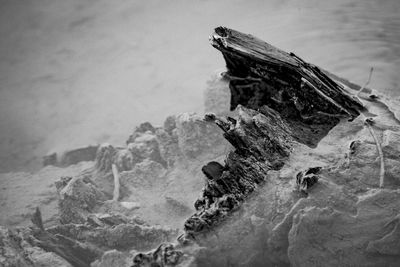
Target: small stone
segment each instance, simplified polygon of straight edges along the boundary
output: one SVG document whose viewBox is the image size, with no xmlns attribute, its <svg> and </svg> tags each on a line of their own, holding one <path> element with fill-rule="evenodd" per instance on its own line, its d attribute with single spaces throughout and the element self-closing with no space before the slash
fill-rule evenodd
<svg viewBox="0 0 400 267">
<path fill-rule="evenodd" d="M 308 189 L 318 182 L 318 175 L 322 168 L 320 167 L 314 167 L 310 168 L 304 172 L 299 172 L 296 176 L 296 182 L 298 189 L 302 192 L 307 193 Z"/>
<path fill-rule="evenodd" d="M 139 209 L 140 208 L 140 204 L 136 202 L 133 202 L 123 201 L 119 203 L 121 204 L 121 206 L 127 209 L 131 210 L 135 209 Z"/>
</svg>

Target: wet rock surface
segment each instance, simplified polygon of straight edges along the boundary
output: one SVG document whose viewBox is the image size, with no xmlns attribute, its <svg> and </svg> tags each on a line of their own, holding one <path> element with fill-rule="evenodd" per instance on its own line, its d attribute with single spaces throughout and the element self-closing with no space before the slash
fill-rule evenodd
<svg viewBox="0 0 400 267">
<path fill-rule="evenodd" d="M 172 244 L 161 244 L 158 248 L 153 251 L 146 253 L 142 253 L 136 254 L 133 260 L 133 265 L 130 267 L 153 266 L 173 266 L 178 265 L 183 255 L 182 251 L 175 250 L 174 245 Z"/>
<path fill-rule="evenodd" d="M 82 223 L 86 221 L 87 217 L 90 213 L 100 202 L 105 200 L 105 196 L 96 186 L 91 180 L 78 177 L 62 177 L 60 181 L 56 182 L 56 187 L 59 193 L 59 203 L 60 221 L 65 224 L 68 223 Z"/>
</svg>

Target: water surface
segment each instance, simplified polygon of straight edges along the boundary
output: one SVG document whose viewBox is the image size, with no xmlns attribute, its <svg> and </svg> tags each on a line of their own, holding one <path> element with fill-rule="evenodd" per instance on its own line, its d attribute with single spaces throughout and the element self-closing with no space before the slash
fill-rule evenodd
<svg viewBox="0 0 400 267">
<path fill-rule="evenodd" d="M 108 1 L 104 0 L 0 0 L 0 172 L 20 170 L 35 170 L 40 166 L 41 156 L 49 152 L 104 142 L 122 144 L 135 125 L 146 120 L 159 125 L 167 115 L 190 111 L 203 112 L 203 91 L 210 76 L 224 65 L 222 56 L 208 44 L 208 36 L 214 27 L 222 25 L 253 34 L 285 50 L 294 52 L 302 58 L 358 83 L 363 84 L 367 78 L 370 66 L 375 68 L 370 86 L 398 97 L 400 61 L 400 0 L 341 0 L 337 1 L 297 0 L 262 1 L 228 0 L 209 1 L 191 0 Z"/>
</svg>

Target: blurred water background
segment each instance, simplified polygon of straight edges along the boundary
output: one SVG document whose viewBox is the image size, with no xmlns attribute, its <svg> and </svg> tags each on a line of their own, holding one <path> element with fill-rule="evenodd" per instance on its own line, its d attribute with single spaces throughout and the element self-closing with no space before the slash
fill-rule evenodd
<svg viewBox="0 0 400 267">
<path fill-rule="evenodd" d="M 160 125 L 167 115 L 193 111 L 201 113 L 203 109 L 203 93 L 207 81 L 216 70 L 224 67 L 223 57 L 209 45 L 208 38 L 214 27 L 222 25 L 255 35 L 286 51 L 292 51 L 306 60 L 360 84 L 366 81 L 371 66 L 375 69 L 370 86 L 398 97 L 400 77 L 400 0 L 341 0 L 331 1 L 309 0 L 215 0 L 121 0 L 117 1 L 93 0 L 0 0 L 0 172 L 23 170 L 33 171 L 40 167 L 41 157 L 49 152 L 106 142 L 122 145 L 135 125 L 146 120 Z"/>
</svg>

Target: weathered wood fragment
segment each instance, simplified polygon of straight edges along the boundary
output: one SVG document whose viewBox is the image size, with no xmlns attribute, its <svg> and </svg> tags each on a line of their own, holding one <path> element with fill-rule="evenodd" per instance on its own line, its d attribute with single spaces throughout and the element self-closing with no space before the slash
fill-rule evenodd
<svg viewBox="0 0 400 267">
<path fill-rule="evenodd" d="M 230 78 L 231 100 L 231 110 L 235 109 L 239 104 L 263 113 L 263 106 L 267 106 L 279 112 L 294 135 L 296 140 L 312 147 L 316 146 L 320 139 L 344 117 L 351 120 L 358 116 L 363 108 L 362 104 L 345 90 L 342 85 L 337 83 L 316 66 L 305 62 L 295 54 L 285 52 L 253 36 L 223 27 L 218 27 L 210 39 L 213 46 L 222 52 Z"/>
<path fill-rule="evenodd" d="M 66 260 L 74 266 L 79 267 L 86 267 L 90 266 L 90 263 L 100 256 L 103 252 L 99 250 L 73 239 L 60 234 L 53 234 L 45 230 L 43 226 L 41 213 L 38 207 L 32 217 L 32 222 L 38 227 L 33 230 L 33 245 L 37 246 L 48 252 L 53 252 L 60 256 Z"/>
<path fill-rule="evenodd" d="M 265 115 L 253 110 L 240 106 L 238 120 L 226 120 L 215 116 L 207 115 L 207 121 L 214 121 L 224 132 L 224 137 L 235 147 L 235 151 L 229 153 L 224 166 L 214 162 L 209 163 L 202 169 L 207 178 L 206 183 L 201 196 L 195 203 L 196 213 L 185 222 L 185 231 L 190 234 L 195 234 L 199 232 L 203 232 L 216 225 L 228 215 L 230 211 L 238 207 L 250 193 L 254 191 L 258 185 L 267 180 L 268 170 L 279 170 L 283 165 L 285 160 L 290 154 L 292 148 L 293 138 L 290 130 L 277 112 L 267 107 L 264 108 Z"/>
</svg>

